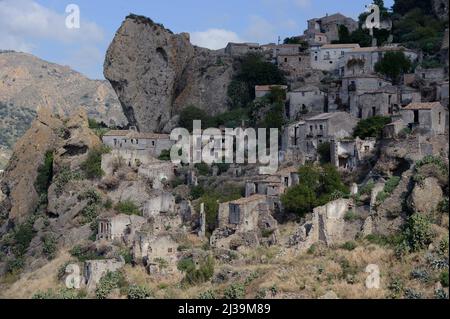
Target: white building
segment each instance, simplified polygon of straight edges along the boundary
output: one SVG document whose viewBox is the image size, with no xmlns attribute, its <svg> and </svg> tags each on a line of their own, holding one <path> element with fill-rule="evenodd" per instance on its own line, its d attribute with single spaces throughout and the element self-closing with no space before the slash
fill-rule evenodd
<svg viewBox="0 0 450 319">
<path fill-rule="evenodd" d="M 352 50 L 360 47 L 359 44 L 325 44 L 320 47 L 316 46 L 311 48 L 310 54 L 311 60 L 311 67 L 314 69 L 329 71 L 338 70 L 340 65 L 340 61 L 344 58 L 345 53 L 352 51 Z"/>
<path fill-rule="evenodd" d="M 309 85 L 295 89 L 288 93 L 287 98 L 289 102 L 289 109 L 287 113 L 290 120 L 297 120 L 303 115 L 310 113 L 320 113 L 324 112 L 326 94 L 317 87 L 310 85 Z"/>
</svg>

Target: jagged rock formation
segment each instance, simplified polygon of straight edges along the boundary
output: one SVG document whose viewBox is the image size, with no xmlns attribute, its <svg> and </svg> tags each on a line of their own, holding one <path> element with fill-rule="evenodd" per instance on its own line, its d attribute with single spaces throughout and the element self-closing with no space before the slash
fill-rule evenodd
<svg viewBox="0 0 450 319">
<path fill-rule="evenodd" d="M 0 204 L 0 217 L 15 222 L 20 222 L 35 211 L 40 201 L 39 195 L 35 185 L 39 167 L 43 164 L 45 156 L 48 151 L 55 151 L 53 167 L 57 170 L 64 166 L 74 169 L 85 159 L 89 150 L 101 143 L 99 138 L 88 128 L 88 118 L 86 112 L 82 110 L 66 123 L 47 108 L 43 108 L 39 112 L 37 117 L 30 128 L 16 144 L 10 161 L 4 173 L 0 186 L 6 197 Z"/>
<path fill-rule="evenodd" d="M 104 65 L 104 75 L 110 81 L 120 100 L 125 114 L 131 125 L 137 126 L 141 131 L 163 131 L 167 132 L 176 125 L 177 116 L 184 107 L 194 105 L 205 110 L 210 114 L 216 114 L 225 111 L 227 106 L 227 89 L 233 75 L 233 60 L 214 51 L 193 46 L 189 40 L 189 33 L 174 34 L 169 30 L 147 18 L 142 16 L 130 15 L 123 22 L 108 50 Z"/>
<path fill-rule="evenodd" d="M 10 51 L 0 51 L 0 146 L 12 147 L 16 141 L 29 127 L 39 109 L 45 107 L 49 108 L 56 114 L 68 116 L 77 111 L 78 107 L 82 107 L 86 109 L 89 117 L 106 124 L 122 126 L 128 124 L 116 95 L 107 81 L 101 81 L 91 80 L 67 67 L 47 62 L 29 54 Z"/>
</svg>

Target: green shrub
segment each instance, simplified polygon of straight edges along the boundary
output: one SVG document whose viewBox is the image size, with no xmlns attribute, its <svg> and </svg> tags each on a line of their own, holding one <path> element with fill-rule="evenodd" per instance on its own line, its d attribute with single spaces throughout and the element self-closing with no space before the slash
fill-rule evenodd
<svg viewBox="0 0 450 319">
<path fill-rule="evenodd" d="M 35 236 L 35 232 L 33 228 L 33 224 L 31 221 L 27 221 L 15 227 L 13 234 L 14 243 L 14 247 L 13 250 L 16 255 L 21 256 L 25 253 L 28 248 L 31 241 L 34 237 Z"/>
<path fill-rule="evenodd" d="M 164 161 L 170 161 L 171 159 L 171 151 L 169 150 L 162 150 L 160 156 L 158 158 L 159 160 Z"/>
<path fill-rule="evenodd" d="M 214 273 L 214 263 L 215 265 L 214 259 L 211 255 L 207 257 L 201 261 L 199 266 L 197 269 L 194 265 L 194 268 L 188 259 L 177 266 L 180 267 L 185 267 L 185 270 L 181 270 L 185 272 L 185 277 L 182 281 L 186 283 L 192 285 L 200 284 L 209 281 L 212 277 Z"/>
<path fill-rule="evenodd" d="M 182 110 L 180 114 L 179 122 L 179 126 L 188 130 L 192 133 L 193 127 L 193 121 L 195 120 L 199 120 L 201 121 L 202 129 L 205 129 L 211 126 L 212 122 L 211 117 L 203 110 L 196 107 L 197 106 L 190 105 Z"/>
<path fill-rule="evenodd" d="M 389 179 L 385 184 L 385 185 L 382 191 L 377 194 L 377 198 L 376 199 L 378 203 L 382 203 L 383 202 L 388 198 L 389 198 L 400 182 L 401 178 L 397 176 L 393 176 L 389 178 Z"/>
<path fill-rule="evenodd" d="M 389 117 L 375 116 L 359 121 L 354 131 L 353 136 L 363 139 L 371 137 L 374 138 L 380 138 L 384 127 L 392 121 Z"/>
<path fill-rule="evenodd" d="M 92 179 L 101 178 L 104 174 L 104 173 L 101 167 L 101 161 L 102 155 L 110 152 L 109 148 L 104 146 L 100 146 L 92 149 L 88 151 L 87 159 L 81 164 L 81 168 L 88 179 Z"/>
<path fill-rule="evenodd" d="M 136 215 L 140 216 L 143 214 L 142 213 L 137 205 L 131 200 L 120 201 L 115 207 L 115 210 L 119 213 L 125 214 L 128 215 Z"/>
<path fill-rule="evenodd" d="M 350 251 L 354 250 L 357 246 L 356 242 L 350 241 L 345 243 L 340 247 L 343 249 Z"/>
<path fill-rule="evenodd" d="M 346 212 L 344 216 L 344 220 L 349 222 L 354 221 L 360 218 L 360 216 L 355 212 L 356 211 L 350 210 Z"/>
<path fill-rule="evenodd" d="M 130 299 L 149 299 L 151 296 L 152 298 L 152 293 L 150 289 L 148 287 L 136 285 L 131 285 L 128 289 L 127 294 L 127 298 Z"/>
<path fill-rule="evenodd" d="M 57 251 L 57 241 L 54 235 L 50 234 L 51 235 L 46 235 L 41 238 L 41 239 L 43 243 L 43 252 L 46 257 L 50 260 L 55 258 Z"/>
<path fill-rule="evenodd" d="M 75 245 L 69 252 L 73 257 L 77 258 L 78 261 L 83 262 L 84 262 L 88 260 L 94 260 L 103 259 L 103 257 L 98 255 L 98 254 L 89 247 L 87 246 Z"/>
<path fill-rule="evenodd" d="M 408 57 L 401 51 L 394 51 L 392 52 L 386 52 L 384 56 L 375 65 L 375 71 L 384 75 L 388 76 L 392 81 L 395 85 L 397 83 L 401 75 L 411 70 L 412 64 Z"/>
<path fill-rule="evenodd" d="M 126 264 L 132 264 L 133 260 L 133 256 L 131 252 L 128 248 L 124 248 L 119 251 L 119 255 L 123 258 Z"/>
<path fill-rule="evenodd" d="M 184 258 L 180 260 L 177 265 L 178 270 L 185 272 L 187 272 L 195 270 L 195 264 L 192 258 Z"/>
<path fill-rule="evenodd" d="M 112 272 L 108 271 L 100 280 L 95 292 L 98 299 L 106 299 L 111 292 L 115 289 L 122 288 L 127 285 L 126 284 L 125 278 L 124 276 L 120 271 Z"/>
<path fill-rule="evenodd" d="M 47 151 L 44 158 L 44 164 L 39 167 L 37 172 L 37 176 L 35 184 L 35 188 L 38 193 L 38 194 L 42 194 L 47 193 L 49 187 L 52 180 L 53 174 L 53 151 Z"/>
<path fill-rule="evenodd" d="M 430 221 L 424 216 L 416 213 L 409 217 L 408 221 L 404 230 L 404 234 L 406 242 L 412 251 L 418 251 L 425 248 L 432 242 L 434 235 L 432 230 Z"/>
<path fill-rule="evenodd" d="M 226 299 L 243 299 L 245 296 L 245 288 L 243 284 L 239 283 L 233 283 L 225 289 L 223 298 Z"/>
<path fill-rule="evenodd" d="M 22 255 L 19 257 L 15 257 L 11 259 L 7 260 L 6 267 L 6 272 L 11 274 L 15 274 L 20 273 L 23 268 L 25 265 L 25 261 Z"/>
<path fill-rule="evenodd" d="M 204 189 L 201 185 L 198 185 L 191 188 L 191 190 L 190 195 L 193 200 L 195 200 L 201 197 L 205 194 L 205 190 Z"/>
<path fill-rule="evenodd" d="M 329 163 L 331 160 L 330 143 L 328 142 L 323 143 L 319 144 L 317 151 L 320 156 L 320 161 L 322 164 Z"/>
<path fill-rule="evenodd" d="M 374 181 L 371 180 L 365 184 L 360 190 L 359 193 L 362 195 L 370 195 L 375 185 Z"/>
<path fill-rule="evenodd" d="M 449 214 L 449 199 L 450 198 L 446 197 L 439 203 L 438 208 L 438 212 L 442 213 L 443 214 Z"/>
<path fill-rule="evenodd" d="M 199 175 L 204 176 L 205 176 L 209 175 L 211 171 L 209 165 L 203 162 L 202 163 L 198 163 L 193 166 L 197 169 Z"/>
<path fill-rule="evenodd" d="M 61 299 L 65 300 L 76 299 L 80 299 L 85 297 L 84 293 L 86 293 L 83 291 L 79 291 L 72 289 L 64 288 L 62 288 L 56 291 L 49 289 L 46 291 L 39 291 L 34 294 L 33 293 L 32 299 Z"/>
<path fill-rule="evenodd" d="M 441 283 L 443 287 L 449 287 L 449 274 L 448 270 L 444 271 L 440 274 L 440 283 Z"/>
<path fill-rule="evenodd" d="M 216 295 L 213 290 L 208 290 L 199 294 L 198 299 L 209 300 L 217 299 Z"/>
<path fill-rule="evenodd" d="M 364 238 L 368 241 L 373 244 L 375 244 L 381 246 L 396 246 L 400 244 L 403 240 L 403 236 L 401 235 L 392 235 L 388 236 L 375 234 L 369 234 Z"/>
<path fill-rule="evenodd" d="M 82 180 L 83 178 L 82 174 L 79 172 L 71 171 L 71 170 L 67 168 L 63 168 L 59 174 L 55 177 L 54 181 L 54 185 L 56 186 L 55 190 L 58 195 L 62 194 L 64 188 L 67 184 L 68 183 L 73 180 Z"/>
</svg>

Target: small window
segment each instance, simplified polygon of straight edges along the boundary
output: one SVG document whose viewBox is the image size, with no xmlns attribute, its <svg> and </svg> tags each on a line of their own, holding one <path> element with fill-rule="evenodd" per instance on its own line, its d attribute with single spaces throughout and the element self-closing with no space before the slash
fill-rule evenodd
<svg viewBox="0 0 450 319">
<path fill-rule="evenodd" d="M 320 130 L 323 130 L 323 125 L 320 125 Z"/>
<path fill-rule="evenodd" d="M 311 124 L 310 128 L 310 132 L 314 131 L 313 130 L 313 126 Z"/>
<path fill-rule="evenodd" d="M 439 112 L 438 115 L 438 124 L 441 125 L 441 112 Z"/>
<path fill-rule="evenodd" d="M 370 151 L 370 147 L 369 146 L 365 146 L 365 148 L 364 146 L 365 152 L 369 152 Z"/>
<path fill-rule="evenodd" d="M 152 143 L 152 146 L 155 146 L 155 141 L 150 142 Z"/>
<path fill-rule="evenodd" d="M 173 252 L 173 248 L 168 248 L 168 253 L 172 253 Z"/>
<path fill-rule="evenodd" d="M 288 59 L 286 58 L 284 58 L 284 62 L 287 63 L 288 61 Z"/>
</svg>

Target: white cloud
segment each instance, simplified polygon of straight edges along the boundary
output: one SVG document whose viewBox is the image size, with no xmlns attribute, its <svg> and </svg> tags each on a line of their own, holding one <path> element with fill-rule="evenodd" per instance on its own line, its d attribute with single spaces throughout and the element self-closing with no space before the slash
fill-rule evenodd
<svg viewBox="0 0 450 319">
<path fill-rule="evenodd" d="M 65 56 L 61 56 L 58 60 L 70 62 L 70 66 L 80 71 L 87 71 L 86 66 L 94 61 L 99 61 L 99 51 L 98 46 L 105 42 L 105 38 L 103 30 L 96 24 L 83 19 L 83 12 L 81 9 L 81 24 L 79 29 L 70 29 L 66 27 L 66 12 L 57 12 L 45 7 L 32 0 L 0 0 L 0 49 L 7 49 L 31 53 L 35 50 L 54 50 L 62 55 L 66 52 L 70 52 Z M 44 41 L 47 47 L 40 47 Z M 89 51 L 92 55 L 88 54 Z"/>
<path fill-rule="evenodd" d="M 196 32 L 192 32 L 190 35 L 191 43 L 197 46 L 215 50 L 223 48 L 230 42 L 245 42 L 234 32 L 222 29 L 209 29 L 205 31 Z"/>
<path fill-rule="evenodd" d="M 270 22 L 263 18 L 254 14 L 253 16 L 250 16 L 250 23 L 245 33 L 246 37 L 253 40 L 250 42 L 261 42 L 259 43 L 268 42 L 275 42 L 277 37 L 275 27 Z"/>
</svg>

